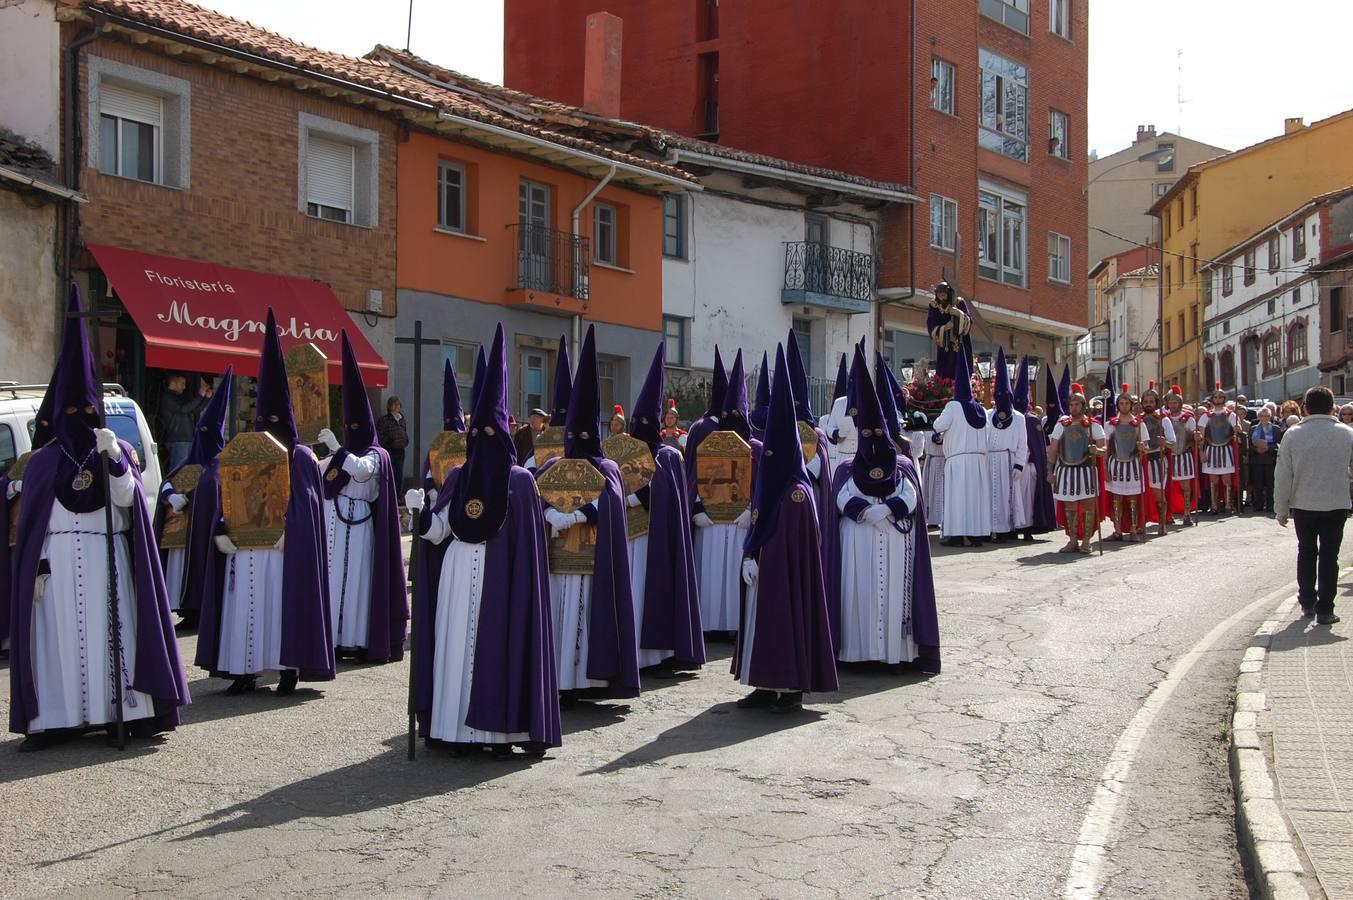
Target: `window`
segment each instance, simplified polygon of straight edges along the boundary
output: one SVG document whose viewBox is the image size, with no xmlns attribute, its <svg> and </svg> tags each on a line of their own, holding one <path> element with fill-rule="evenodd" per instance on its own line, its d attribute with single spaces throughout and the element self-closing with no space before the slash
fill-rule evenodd
<svg viewBox="0 0 1353 900">
<path fill-rule="evenodd" d="M 932 194 L 930 210 L 930 246 L 952 252 L 956 246 L 956 225 L 958 205 L 956 201 L 939 195 Z"/>
<path fill-rule="evenodd" d="M 1343 286 L 1330 288 L 1329 293 L 1329 308 L 1328 319 L 1330 323 L 1330 332 L 1339 333 L 1344 327 Z"/>
<path fill-rule="evenodd" d="M 1027 114 L 1028 92 L 1028 70 L 1025 66 L 984 49 L 979 49 L 979 61 L 981 66 L 980 89 L 981 100 L 980 109 L 982 130 L 979 136 L 979 146 L 1023 162 L 1028 162 L 1028 131 Z"/>
<path fill-rule="evenodd" d="M 1049 0 L 1049 31 L 1055 35 L 1071 40 L 1071 0 Z"/>
<path fill-rule="evenodd" d="M 533 408 L 549 409 L 548 398 L 546 394 L 546 371 L 550 361 L 548 353 L 538 350 L 522 350 L 520 356 L 521 378 L 520 377 L 521 405 L 520 412 L 524 414 Z"/>
<path fill-rule="evenodd" d="M 1029 34 L 1029 0 L 980 0 L 980 10 L 983 15 L 993 19 L 1023 34 Z"/>
<path fill-rule="evenodd" d="M 354 148 L 349 144 L 313 135 L 309 140 L 306 161 L 306 215 L 338 222 L 349 223 L 353 221 L 354 205 Z"/>
<path fill-rule="evenodd" d="M 987 190 L 979 190 L 978 257 L 979 273 L 984 277 L 1021 287 L 1025 285 L 1026 240 L 1025 235 L 1026 209 L 1024 197 L 1000 194 Z"/>
<path fill-rule="evenodd" d="M 1232 388 L 1236 385 L 1235 364 L 1235 355 L 1233 350 L 1229 347 L 1220 353 L 1220 371 L 1219 376 L 1224 388 Z"/>
<path fill-rule="evenodd" d="M 1049 232 L 1049 246 L 1048 277 L 1050 281 L 1066 284 L 1070 284 L 1071 256 L 1071 241 L 1069 237 L 1052 232 Z"/>
<path fill-rule="evenodd" d="M 932 60 L 932 74 L 931 83 L 932 87 L 931 104 L 933 109 L 952 115 L 955 114 L 954 94 L 955 66 L 951 63 L 937 58 Z"/>
<path fill-rule="evenodd" d="M 1199 245 L 1197 241 L 1190 244 L 1189 253 L 1189 270 L 1190 276 L 1196 278 L 1198 271 L 1198 267 Z"/>
<path fill-rule="evenodd" d="M 825 246 L 829 244 L 830 230 L 830 221 L 828 217 L 817 213 L 805 213 L 805 242 Z"/>
<path fill-rule="evenodd" d="M 1291 296 L 1291 304 L 1294 309 L 1300 306 L 1300 285 L 1294 287 Z"/>
<path fill-rule="evenodd" d="M 1195 304 L 1190 306 L 1191 324 L 1191 333 L 1193 338 L 1197 338 L 1199 333 L 1199 307 Z"/>
<path fill-rule="evenodd" d="M 1167 263 L 1164 270 L 1165 275 L 1164 282 L 1166 296 L 1172 292 L 1173 282 L 1173 274 L 1172 265 Z"/>
<path fill-rule="evenodd" d="M 474 379 L 478 345 L 470 343 L 443 339 L 442 346 L 443 369 L 448 361 L 455 375 L 462 408 L 467 412 L 472 411 L 470 394 Z"/>
<path fill-rule="evenodd" d="M 1158 199 L 1166 195 L 1169 191 L 1172 185 L 1167 182 L 1162 183 L 1156 183 L 1154 186 L 1154 196 Z"/>
<path fill-rule="evenodd" d="M 617 212 L 614 206 L 603 203 L 596 203 L 594 207 L 594 258 L 598 263 L 617 265 Z"/>
<path fill-rule="evenodd" d="M 1233 291 L 1233 284 L 1234 266 L 1233 261 L 1226 263 L 1222 270 L 1222 292 L 1223 296 L 1230 296 Z"/>
<path fill-rule="evenodd" d="M 1198 197 L 1197 188 L 1196 185 L 1190 188 L 1190 219 L 1196 219 L 1198 212 Z"/>
<path fill-rule="evenodd" d="M 1181 254 L 1179 258 L 1178 279 L 1178 284 L 1181 289 L 1185 285 L 1185 257 Z"/>
<path fill-rule="evenodd" d="M 160 98 L 110 83 L 101 85 L 99 107 L 100 112 L 99 167 L 101 172 L 158 184 L 162 180 L 160 159 L 163 106 Z"/>
<path fill-rule="evenodd" d="M 1254 247 L 1244 252 L 1243 257 L 1243 284 L 1247 286 L 1255 283 L 1256 277 L 1256 252 Z"/>
<path fill-rule="evenodd" d="M 1202 281 L 1202 292 L 1204 305 L 1208 305 L 1212 302 L 1213 286 L 1213 272 L 1208 271 L 1203 274 Z"/>
<path fill-rule="evenodd" d="M 1177 200 L 1177 219 L 1178 227 L 1182 229 L 1185 221 L 1185 203 L 1183 194 L 1180 194 Z"/>
<path fill-rule="evenodd" d="M 1264 338 L 1263 345 L 1263 369 L 1266 376 L 1281 371 L 1281 340 L 1278 334 L 1274 333 Z"/>
<path fill-rule="evenodd" d="M 1306 244 L 1304 222 L 1298 224 L 1293 230 L 1292 234 L 1293 252 L 1292 256 L 1294 261 L 1299 261 L 1304 259 L 1306 255 Z"/>
<path fill-rule="evenodd" d="M 1168 351 L 1172 348 L 1171 335 L 1171 324 L 1169 321 L 1165 321 L 1163 325 L 1163 345 L 1165 350 Z"/>
<path fill-rule="evenodd" d="M 1279 250 L 1280 244 L 1278 237 L 1274 236 L 1268 240 L 1268 272 L 1276 272 L 1280 265 L 1280 254 Z"/>
<path fill-rule="evenodd" d="M 663 199 L 663 255 L 670 258 L 686 259 L 686 226 L 685 222 L 686 198 L 679 194 L 664 194 Z"/>
<path fill-rule="evenodd" d="M 1227 320 L 1222 323 L 1222 332 L 1224 335 L 1230 333 L 1231 329 L 1231 324 L 1230 320 Z"/>
<path fill-rule="evenodd" d="M 1304 365 L 1308 362 L 1307 345 L 1307 331 L 1306 326 L 1303 322 L 1297 321 L 1290 326 L 1288 332 L 1288 357 L 1289 365 Z"/>
<path fill-rule="evenodd" d="M 1185 329 L 1185 316 L 1183 312 L 1178 313 L 1177 328 L 1178 339 L 1181 344 L 1187 340 Z"/>
<path fill-rule="evenodd" d="M 621 397 L 617 392 L 621 367 L 618 361 L 613 358 L 599 357 L 598 362 L 598 373 L 599 389 L 602 403 L 601 407 L 603 434 L 608 433 L 606 427 L 609 422 L 614 406 L 617 402 L 622 402 Z"/>
<path fill-rule="evenodd" d="M 1156 146 L 1158 151 L 1163 151 L 1168 150 L 1172 152 L 1167 156 L 1163 156 L 1156 162 L 1156 171 L 1163 173 L 1175 171 L 1175 164 L 1173 152 L 1175 148 L 1174 143 L 1160 143 Z"/>
<path fill-rule="evenodd" d="M 1054 109 L 1049 111 L 1049 136 L 1048 151 L 1050 155 L 1063 159 L 1068 159 L 1069 150 L 1068 145 L 1069 122 L 1067 114 Z"/>
<path fill-rule="evenodd" d="M 439 164 L 438 175 L 438 227 L 447 230 L 459 233 L 467 233 L 466 217 L 466 171 L 463 166 L 442 160 Z"/>
<path fill-rule="evenodd" d="M 804 318 L 795 317 L 792 321 L 792 326 L 798 346 L 800 355 L 803 362 L 805 373 L 811 376 L 812 372 L 813 347 L 812 346 L 813 320 Z"/>
<path fill-rule="evenodd" d="M 17 455 L 13 433 L 9 425 L 0 425 L 0 474 L 7 473 L 17 459 Z"/>
<path fill-rule="evenodd" d="M 1169 237 L 1172 232 L 1171 212 L 1170 207 L 1166 206 L 1162 212 L 1162 225 L 1164 236 Z"/>
<path fill-rule="evenodd" d="M 664 330 L 665 358 L 666 365 L 684 367 L 688 365 L 687 352 L 687 319 L 673 316 L 663 316 Z"/>
<path fill-rule="evenodd" d="M 1274 316 L 1276 311 L 1276 303 L 1274 299 L 1267 300 L 1266 310 L 1266 314 L 1270 317 Z"/>
<path fill-rule="evenodd" d="M 377 132 L 301 112 L 299 116 L 300 210 L 311 217 L 372 228 L 378 223 L 379 191 L 379 136 Z"/>
</svg>

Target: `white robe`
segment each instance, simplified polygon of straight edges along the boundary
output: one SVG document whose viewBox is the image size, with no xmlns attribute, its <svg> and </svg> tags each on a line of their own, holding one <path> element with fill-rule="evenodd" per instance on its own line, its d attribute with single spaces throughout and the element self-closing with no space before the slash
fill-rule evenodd
<svg viewBox="0 0 1353 900">
<path fill-rule="evenodd" d="M 54 499 L 42 555 L 48 561 L 52 572 L 33 608 L 31 639 L 32 668 L 39 713 L 27 723 L 29 734 L 59 728 L 106 725 L 116 720 L 111 659 L 105 514 L 102 508 L 89 513 L 72 513 Z M 123 719 L 128 722 L 153 716 L 153 702 L 147 694 L 127 689 L 135 680 L 137 620 L 133 571 L 127 532 L 130 527 L 129 510 L 134 502 L 144 502 L 129 471 L 110 480 L 113 521 L 124 694 Z"/>
<path fill-rule="evenodd" d="M 853 520 L 844 515 L 847 503 L 854 498 L 865 499 L 872 506 L 882 504 L 884 500 L 862 494 L 852 479 L 847 479 L 835 500 L 840 513 L 841 608 L 839 660 L 848 662 L 880 661 L 892 664 L 912 661 L 917 657 L 912 628 L 913 573 L 917 536 L 914 531 L 903 534 L 890 523 L 886 528 Z M 918 499 L 909 479 L 900 476 L 898 486 L 891 496 L 899 498 L 912 510 Z"/>
<path fill-rule="evenodd" d="M 942 531 L 944 537 L 967 537 L 986 538 L 992 534 L 991 493 L 988 458 L 990 427 L 974 428 L 967 422 L 960 402 L 950 400 L 935 423 L 935 430 L 944 434 L 945 470 Z"/>
<path fill-rule="evenodd" d="M 1019 527 L 1017 509 L 1022 501 L 1016 492 L 1015 483 L 1021 480 L 1028 461 L 1027 431 L 1022 413 L 1011 412 L 1012 422 L 1005 428 L 996 428 L 994 422 L 995 409 L 988 412 L 989 447 L 988 460 L 991 489 L 992 533 L 1002 534 L 1014 531 Z"/>
<path fill-rule="evenodd" d="M 829 436 L 835 434 L 837 439 L 830 454 L 836 459 L 847 460 L 855 456 L 858 440 L 853 418 L 847 409 L 845 396 L 834 399 L 830 414 L 826 418 L 826 424 L 822 426 L 824 433 Z"/>
<path fill-rule="evenodd" d="M 343 468 L 351 477 L 334 501 L 326 499 L 324 503 L 328 544 L 328 577 L 331 611 L 331 637 L 336 648 L 366 648 L 368 641 L 374 549 L 374 503 L 380 496 L 380 459 L 374 450 L 365 455 L 344 457 Z M 326 461 L 321 463 L 321 471 L 328 471 Z"/>
<path fill-rule="evenodd" d="M 240 550 L 227 559 L 221 608 L 221 633 L 217 671 L 235 677 L 269 671 L 283 671 L 281 661 L 284 553 L 275 549 Z"/>
<path fill-rule="evenodd" d="M 437 545 L 451 539 L 444 556 L 438 588 L 438 599 L 434 634 L 433 699 L 429 736 L 433 739 L 457 743 L 505 744 L 526 742 L 530 739 L 528 733 L 499 733 L 474 729 L 465 724 L 470 704 L 479 619 L 485 584 L 486 543 L 464 543 L 452 536 L 447 511 L 443 510 L 433 515 L 425 539 Z"/>
<path fill-rule="evenodd" d="M 181 609 L 184 590 L 184 579 L 186 572 L 186 550 L 182 548 L 174 548 L 165 551 L 164 576 L 170 610 L 176 612 Z"/>
<path fill-rule="evenodd" d="M 649 541 L 649 535 L 645 534 L 639 537 L 627 540 L 627 546 L 631 579 L 631 587 L 635 613 L 634 617 L 636 632 L 636 637 L 642 633 Z M 638 652 L 640 669 L 655 665 L 676 654 L 674 649 L 664 649 L 652 650 L 640 648 Z"/>
<path fill-rule="evenodd" d="M 928 526 L 942 526 L 945 490 L 944 477 L 945 476 L 943 436 L 935 432 L 928 432 L 923 434 L 924 446 L 924 462 L 922 468 L 922 482 L 926 505 L 926 517 Z M 942 438 L 940 442 L 935 441 L 936 437 Z"/>
<path fill-rule="evenodd" d="M 708 527 L 694 529 L 694 548 L 701 612 L 702 626 L 705 631 L 734 631 L 738 629 L 741 603 L 741 568 L 744 555 L 743 546 L 749 529 L 732 524 L 715 524 Z"/>
<path fill-rule="evenodd" d="M 607 681 L 588 679 L 586 674 L 588 662 L 590 615 L 594 577 L 590 575 L 558 574 L 550 573 L 549 583 L 555 652 L 558 671 L 558 689 L 562 691 L 605 686 Z"/>
</svg>

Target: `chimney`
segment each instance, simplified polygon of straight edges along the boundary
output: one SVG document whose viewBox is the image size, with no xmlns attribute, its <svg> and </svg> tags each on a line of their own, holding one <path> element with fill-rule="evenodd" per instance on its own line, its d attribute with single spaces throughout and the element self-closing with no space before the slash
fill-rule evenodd
<svg viewBox="0 0 1353 900">
<path fill-rule="evenodd" d="M 1284 129 L 1284 134 L 1291 134 L 1304 128 L 1304 117 L 1285 118 Z"/>
<path fill-rule="evenodd" d="M 621 105 L 622 20 L 613 14 L 602 12 L 587 16 L 584 70 L 583 108 L 597 115 L 614 119 L 620 118 Z"/>
<path fill-rule="evenodd" d="M 1146 141 L 1154 140 L 1157 135 L 1155 125 L 1139 125 L 1137 131 L 1137 135 L 1135 143 L 1140 143 Z"/>
</svg>

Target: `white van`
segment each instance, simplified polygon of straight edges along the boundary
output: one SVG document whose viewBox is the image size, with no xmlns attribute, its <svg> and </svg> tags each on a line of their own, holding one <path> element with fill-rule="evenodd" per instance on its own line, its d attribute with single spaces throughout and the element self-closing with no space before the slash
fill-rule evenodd
<svg viewBox="0 0 1353 900">
<path fill-rule="evenodd" d="M 134 448 L 142 473 L 143 491 L 152 507 L 159 490 L 162 477 L 157 446 L 153 439 L 149 425 L 141 410 L 120 385 L 104 384 L 104 408 L 108 427 Z M 19 456 L 32 449 L 32 438 L 36 425 L 36 415 L 46 390 L 47 385 L 26 385 L 0 382 L 0 474 L 6 472 Z"/>
</svg>

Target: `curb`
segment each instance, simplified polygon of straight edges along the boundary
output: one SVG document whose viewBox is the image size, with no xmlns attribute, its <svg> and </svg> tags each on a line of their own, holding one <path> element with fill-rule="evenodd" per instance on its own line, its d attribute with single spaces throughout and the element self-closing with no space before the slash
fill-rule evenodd
<svg viewBox="0 0 1353 900">
<path fill-rule="evenodd" d="M 1264 684 L 1264 670 L 1272 635 L 1296 604 L 1295 596 L 1278 603 L 1270 618 L 1257 629 L 1242 660 L 1236 682 L 1234 711 L 1231 723 L 1229 756 L 1239 844 L 1249 854 L 1255 881 L 1262 896 L 1271 900 L 1303 900 L 1324 896 L 1323 890 L 1313 893 L 1307 886 L 1316 882 L 1313 874 L 1304 867 L 1296 839 L 1289 828 L 1277 798 L 1274 778 L 1269 767 L 1263 737 L 1271 734 L 1271 726 L 1264 721 L 1267 705 Z"/>
</svg>

